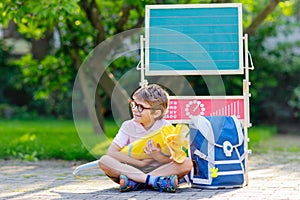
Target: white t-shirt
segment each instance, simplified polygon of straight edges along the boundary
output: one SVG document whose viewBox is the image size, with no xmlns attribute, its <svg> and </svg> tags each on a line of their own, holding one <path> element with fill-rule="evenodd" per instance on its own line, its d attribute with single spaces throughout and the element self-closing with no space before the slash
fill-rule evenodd
<svg viewBox="0 0 300 200">
<path fill-rule="evenodd" d="M 121 148 L 122 148 L 128 145 L 138 139 L 162 127 L 163 126 L 168 125 L 171 123 L 163 119 L 155 121 L 155 122 L 152 127 L 148 130 L 147 130 L 139 123 L 131 119 L 132 120 L 125 121 L 121 126 L 117 134 L 113 140 L 113 142 L 119 146 Z M 161 165 L 159 162 L 155 161 L 148 166 L 140 168 L 138 168 L 144 172 L 144 173 L 148 173 L 156 168 Z"/>
<path fill-rule="evenodd" d="M 155 122 L 152 127 L 148 130 L 147 130 L 139 123 L 132 119 L 124 122 L 123 123 L 120 128 L 117 134 L 113 140 L 113 142 L 119 146 L 121 148 L 122 148 L 133 142 L 138 139 L 162 127 L 163 126 L 168 125 L 171 123 L 163 119 L 155 121 Z"/>
</svg>

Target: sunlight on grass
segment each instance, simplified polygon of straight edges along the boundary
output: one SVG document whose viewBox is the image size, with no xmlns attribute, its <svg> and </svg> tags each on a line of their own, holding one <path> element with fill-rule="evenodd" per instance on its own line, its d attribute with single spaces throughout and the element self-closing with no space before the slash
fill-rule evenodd
<svg viewBox="0 0 300 200">
<path fill-rule="evenodd" d="M 52 159 L 77 160 L 92 160 L 99 157 L 105 153 L 111 141 L 111 139 L 104 135 L 95 135 L 88 124 L 81 124 L 81 127 L 85 129 L 87 134 L 83 139 L 78 134 L 75 126 L 73 120 L 40 119 L 30 120 L 21 120 L 15 119 L 13 120 L 0 120 L 0 158 L 4 159 L 15 158 L 25 160 Z M 106 126 L 112 138 L 116 134 L 118 127 L 112 122 L 108 122 Z"/>
<path fill-rule="evenodd" d="M 296 153 L 300 152 L 299 137 L 300 136 L 284 134 L 280 134 L 261 144 L 259 149 L 264 150 L 263 152 L 285 152 Z"/>
<path fill-rule="evenodd" d="M 76 124 L 76 129 L 80 138 L 81 141 L 84 146 L 95 158 L 99 158 L 101 155 L 105 154 L 107 149 L 111 143 L 112 139 L 116 134 L 119 128 L 114 122 L 113 120 L 109 120 L 105 122 L 105 133 L 101 133 L 95 134 L 93 128 L 93 127 L 90 121 L 77 121 Z"/>
<path fill-rule="evenodd" d="M 32 141 L 36 140 L 36 135 L 35 134 L 27 133 L 21 137 L 20 140 L 21 142 Z"/>
<path fill-rule="evenodd" d="M 91 161 L 97 159 L 106 153 L 108 147 L 119 128 L 113 120 L 107 120 L 105 123 L 106 134 L 94 134 L 90 123 L 82 121 L 75 125 L 72 120 L 41 119 L 27 120 L 16 120 L 0 120 L 0 158 L 5 159 L 13 158 L 25 160 L 52 159 L 77 160 L 86 160 Z M 269 126 L 250 127 L 248 135 L 250 139 L 249 146 L 250 150 L 264 152 L 263 146 L 260 146 L 261 143 L 270 139 L 277 131 L 275 127 Z M 287 151 L 294 152 L 298 152 L 300 147 L 291 146 Z M 82 130 L 82 134 L 78 134 L 78 130 Z"/>
<path fill-rule="evenodd" d="M 90 150 L 91 154 L 95 155 L 100 157 L 101 155 L 105 154 L 108 148 L 111 143 L 111 140 L 105 140 L 102 142 L 97 144 Z"/>
<path fill-rule="evenodd" d="M 250 138 L 249 147 L 253 152 L 263 152 L 267 150 L 264 148 L 269 148 L 267 147 L 260 146 L 262 145 L 260 144 L 268 140 L 273 136 L 277 134 L 277 128 L 273 126 L 259 126 L 257 127 L 251 127 L 249 130 L 249 132 L 248 137 Z"/>
</svg>

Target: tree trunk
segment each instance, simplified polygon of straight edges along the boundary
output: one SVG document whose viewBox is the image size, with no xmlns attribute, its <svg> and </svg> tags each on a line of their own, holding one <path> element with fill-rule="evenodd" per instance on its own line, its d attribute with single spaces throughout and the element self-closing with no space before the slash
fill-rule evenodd
<svg viewBox="0 0 300 200">
<path fill-rule="evenodd" d="M 94 0 L 89 1 L 85 0 L 80 0 L 80 6 L 85 12 L 88 19 L 91 23 L 94 28 L 98 31 L 95 41 L 96 42 L 95 46 L 101 44 L 105 43 L 106 47 L 99 48 L 95 48 L 94 55 L 96 55 L 95 57 L 91 56 L 88 62 L 88 68 L 98 73 L 91 73 L 93 76 L 94 84 L 100 85 L 104 90 L 111 98 L 112 106 L 115 110 L 117 110 L 115 118 L 119 122 L 129 118 L 130 115 L 128 109 L 123 109 L 128 107 L 128 102 L 129 96 L 125 90 L 119 85 L 112 74 L 106 70 L 106 64 L 107 56 L 113 52 L 119 50 L 115 47 L 122 43 L 122 39 L 125 38 L 114 37 L 114 40 L 109 42 L 106 41 L 106 32 L 103 23 L 103 18 L 96 1 Z M 134 6 L 133 4 L 127 4 L 127 2 L 124 2 L 119 20 L 115 24 L 116 30 L 115 34 L 119 33 L 123 31 L 127 22 L 129 18 L 129 14 L 132 9 L 139 11 L 139 8 Z M 140 27 L 143 23 L 143 18 L 141 14 L 136 23 L 131 28 L 136 28 Z M 102 112 L 98 107 L 97 112 Z"/>
<path fill-rule="evenodd" d="M 34 39 L 33 38 L 31 42 L 32 46 L 32 52 L 33 58 L 38 60 L 40 61 L 47 55 L 49 48 L 49 43 L 53 34 L 52 32 L 48 31 L 45 33 L 45 37 L 38 40 Z"/>
<path fill-rule="evenodd" d="M 90 87 L 88 83 L 88 77 L 90 77 L 91 76 L 86 76 L 84 69 L 80 69 L 81 64 L 80 57 L 78 51 L 75 50 L 75 55 L 73 56 L 75 59 L 75 65 L 78 70 L 78 79 L 77 77 L 78 82 L 75 82 L 73 91 L 74 89 L 80 89 L 77 87 L 80 87 L 84 98 L 81 106 L 84 105 L 88 113 L 89 117 L 92 122 L 93 128 L 95 133 L 99 134 L 104 132 L 104 122 L 100 108 L 98 108 L 100 99 L 99 98 L 95 98 L 93 100 L 93 97 L 95 97 L 93 93 L 91 93 Z M 74 107 L 75 106 L 79 106 L 79 104 L 75 105 L 73 103 L 73 112 L 73 116 L 75 114 L 76 115 L 76 110 L 74 110 L 78 108 Z M 98 100 L 98 103 L 94 103 L 96 99 Z M 76 117 L 80 117 L 80 116 L 74 116 L 74 118 Z M 95 111 L 96 107 L 98 109 Z M 101 101 L 100 104 L 102 104 Z"/>
<path fill-rule="evenodd" d="M 129 118 L 130 116 L 128 109 L 123 109 L 128 107 L 128 102 L 130 97 L 127 93 L 118 83 L 113 74 L 106 70 L 106 66 L 107 67 L 105 62 L 108 58 L 107 59 L 108 55 L 112 53 L 117 47 L 113 43 L 121 44 L 118 39 L 114 38 L 114 41 L 104 44 L 107 46 L 103 47 L 94 49 L 92 55 L 85 62 L 83 67 L 90 70 L 90 75 L 91 79 L 93 82 L 93 88 L 100 86 L 111 99 L 111 103 L 112 109 L 116 110 L 114 118 L 117 122 L 123 121 Z M 97 112 L 101 112 L 101 108 L 97 108 Z"/>
<path fill-rule="evenodd" d="M 245 34 L 246 33 L 250 36 L 254 35 L 256 33 L 257 29 L 261 23 L 265 20 L 267 16 L 273 12 L 280 1 L 281 0 L 271 0 L 267 6 L 266 6 L 262 12 L 260 12 L 252 22 L 250 26 L 245 30 Z"/>
</svg>

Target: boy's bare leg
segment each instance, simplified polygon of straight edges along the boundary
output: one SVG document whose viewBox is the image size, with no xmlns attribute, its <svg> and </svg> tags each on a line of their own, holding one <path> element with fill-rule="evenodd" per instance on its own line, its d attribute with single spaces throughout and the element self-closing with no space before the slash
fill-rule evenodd
<svg viewBox="0 0 300 200">
<path fill-rule="evenodd" d="M 162 176 L 177 175 L 177 176 L 179 179 L 183 177 L 187 174 L 188 174 L 191 169 L 192 169 L 193 165 L 192 161 L 188 158 L 186 158 L 184 162 L 179 164 L 180 163 L 173 162 L 175 161 L 163 165 L 152 171 L 148 174 L 155 176 Z"/>
<path fill-rule="evenodd" d="M 124 164 L 113 158 L 109 156 L 105 155 L 100 158 L 99 162 L 99 166 L 109 177 L 116 178 L 118 179 L 121 174 L 126 175 L 129 179 L 142 183 L 146 183 L 147 174 L 146 174 L 140 170 L 136 168 L 126 164 Z M 193 165 L 192 161 L 188 158 L 187 157 L 183 163 L 181 163 L 171 162 L 163 165 L 154 170 L 149 173 L 148 174 L 155 176 L 162 176 L 177 175 L 179 179 L 183 177 L 192 169 Z"/>
<path fill-rule="evenodd" d="M 100 168 L 109 176 L 113 178 L 120 178 L 118 177 L 122 174 L 127 176 L 128 178 L 137 182 L 143 183 L 147 183 L 146 182 L 147 175 L 140 170 L 132 166 L 125 164 L 122 163 L 110 156 L 106 155 L 105 155 L 100 158 L 98 163 Z"/>
</svg>

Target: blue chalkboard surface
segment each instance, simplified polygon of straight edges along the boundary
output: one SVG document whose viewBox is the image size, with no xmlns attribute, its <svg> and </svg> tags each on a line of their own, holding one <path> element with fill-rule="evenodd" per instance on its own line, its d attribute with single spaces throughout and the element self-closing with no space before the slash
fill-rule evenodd
<svg viewBox="0 0 300 200">
<path fill-rule="evenodd" d="M 150 5 L 146 6 L 145 37 L 145 61 L 146 75 L 184 75 L 229 74 L 243 74 L 243 48 L 242 25 L 242 9 L 241 4 L 177 4 L 175 5 Z"/>
</svg>

